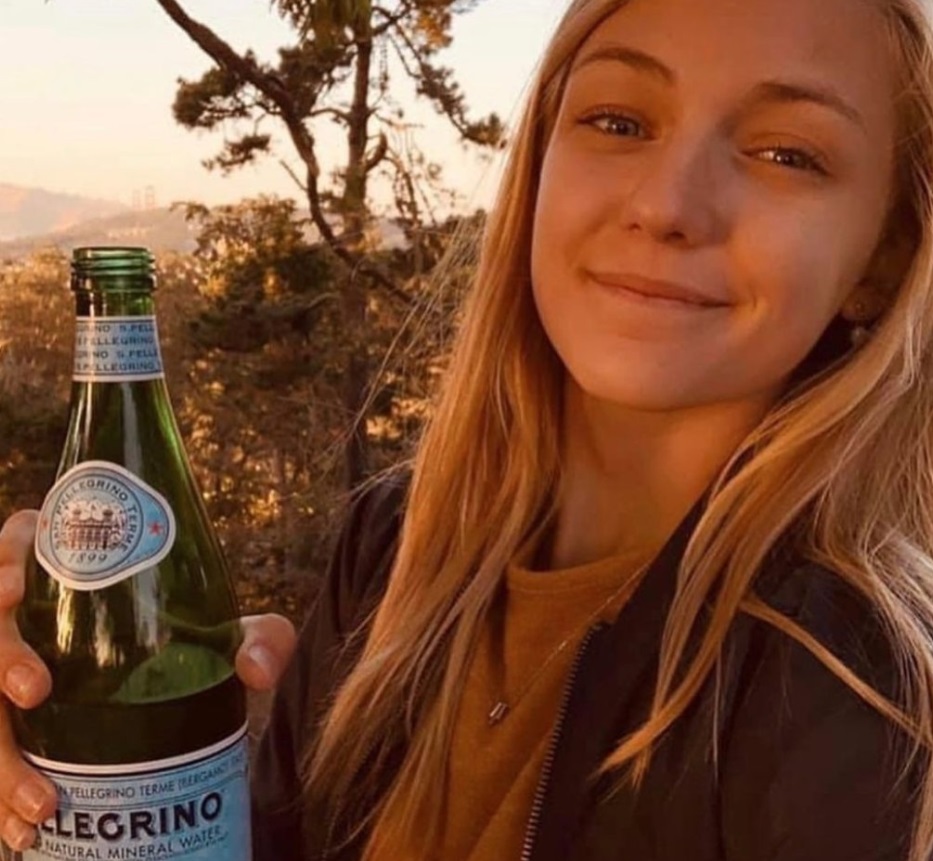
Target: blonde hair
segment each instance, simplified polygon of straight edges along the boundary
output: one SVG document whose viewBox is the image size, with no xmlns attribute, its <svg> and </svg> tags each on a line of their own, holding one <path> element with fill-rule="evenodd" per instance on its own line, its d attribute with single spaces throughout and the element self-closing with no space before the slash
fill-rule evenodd
<svg viewBox="0 0 933 861">
<path fill-rule="evenodd" d="M 739 613 L 752 614 L 800 642 L 857 694 L 912 737 L 910 762 L 924 765 L 910 861 L 924 860 L 933 842 L 933 771 L 928 757 L 933 739 L 933 383 L 933 211 L 930 206 L 933 158 L 933 43 L 929 9 L 919 0 L 876 0 L 882 3 L 902 73 L 899 223 L 910 250 L 893 299 L 866 347 L 845 355 L 830 352 L 797 381 L 723 468 L 683 558 L 678 588 L 664 630 L 656 689 L 648 720 L 613 751 L 604 768 L 622 770 L 638 786 L 660 736 L 682 715 L 715 669 L 727 632 Z M 538 174 L 574 56 L 585 40 L 625 0 L 573 0 L 548 48 L 512 147 L 441 397 L 418 450 L 397 555 L 385 595 L 373 618 L 360 658 L 337 694 L 324 723 L 308 772 L 309 792 L 344 802 L 367 793 L 366 775 L 377 775 L 393 740 L 406 739 L 408 752 L 385 797 L 377 800 L 370 819 L 392 812 L 390 827 L 406 845 L 431 845 L 441 821 L 434 788 L 442 783 L 456 713 L 473 646 L 510 560 L 526 535 L 552 513 L 561 480 L 559 436 L 563 370 L 541 327 L 531 296 L 529 259 Z M 753 591 L 755 577 L 767 552 L 795 527 L 804 555 L 827 567 L 865 598 L 887 629 L 900 673 L 901 703 L 892 702 L 861 680 L 806 631 L 762 602 Z M 713 607 L 698 650 L 684 670 L 681 663 L 704 600 Z"/>
</svg>

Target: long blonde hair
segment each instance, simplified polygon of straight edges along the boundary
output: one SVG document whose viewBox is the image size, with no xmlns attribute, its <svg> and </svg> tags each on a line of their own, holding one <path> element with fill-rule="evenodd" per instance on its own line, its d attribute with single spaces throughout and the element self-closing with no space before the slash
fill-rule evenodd
<svg viewBox="0 0 933 861">
<path fill-rule="evenodd" d="M 656 691 L 648 720 L 621 743 L 604 764 L 640 783 L 657 740 L 684 712 L 710 676 L 732 623 L 740 612 L 756 616 L 798 640 L 856 693 L 912 737 L 911 763 L 922 762 L 924 772 L 910 861 L 924 860 L 933 842 L 933 640 L 933 206 L 933 40 L 930 9 L 920 0 L 877 0 L 883 6 L 902 74 L 899 226 L 910 247 L 895 295 L 866 347 L 831 357 L 794 386 L 745 441 L 721 472 L 683 558 L 678 587 L 663 634 Z M 308 791 L 342 803 L 366 791 L 366 776 L 378 773 L 393 740 L 405 739 L 408 752 L 386 795 L 373 807 L 373 819 L 392 809 L 391 827 L 407 845 L 429 845 L 441 823 L 434 789 L 442 783 L 457 707 L 473 647 L 509 560 L 532 529 L 552 514 L 561 480 L 559 436 L 563 369 L 543 331 L 531 296 L 529 262 L 537 179 L 574 56 L 589 34 L 626 0 L 573 0 L 543 58 L 486 228 L 482 254 L 441 397 L 418 449 L 399 546 L 386 593 L 370 624 L 361 656 L 334 699 L 308 769 Z M 872 689 L 801 628 L 754 597 L 753 582 L 766 554 L 785 533 L 802 524 L 803 553 L 833 571 L 867 600 L 886 626 L 901 674 L 898 704 Z M 691 662 L 682 670 L 687 641 L 705 601 L 712 601 L 711 617 Z"/>
</svg>

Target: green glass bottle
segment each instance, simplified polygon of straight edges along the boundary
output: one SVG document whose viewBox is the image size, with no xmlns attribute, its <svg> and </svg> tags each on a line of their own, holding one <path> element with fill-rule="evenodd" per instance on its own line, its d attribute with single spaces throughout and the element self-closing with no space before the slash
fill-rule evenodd
<svg viewBox="0 0 933 861">
<path fill-rule="evenodd" d="M 154 312 L 154 265 L 151 253 L 140 248 L 83 248 L 75 251 L 71 275 L 77 310 L 75 365 L 68 432 L 56 480 L 43 505 L 18 620 L 23 635 L 49 666 L 53 680 L 52 696 L 38 709 L 14 713 L 15 732 L 26 757 L 58 785 L 60 806 L 54 818 L 40 826 L 38 845 L 22 854 L 25 861 L 81 858 L 246 861 L 250 856 L 245 695 L 232 667 L 240 636 L 236 602 L 221 549 L 201 501 L 166 390 Z"/>
</svg>

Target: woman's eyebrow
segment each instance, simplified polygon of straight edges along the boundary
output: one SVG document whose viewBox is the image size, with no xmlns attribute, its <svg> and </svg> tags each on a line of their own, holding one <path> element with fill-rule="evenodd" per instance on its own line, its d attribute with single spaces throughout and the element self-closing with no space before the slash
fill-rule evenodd
<svg viewBox="0 0 933 861">
<path fill-rule="evenodd" d="M 755 86 L 744 101 L 746 107 L 762 104 L 778 104 L 811 103 L 830 109 L 856 125 L 867 134 L 867 125 L 861 113 L 834 90 L 817 85 L 775 80 L 761 82 Z"/>
<path fill-rule="evenodd" d="M 743 101 L 746 107 L 763 103 L 786 104 L 809 102 L 832 110 L 858 126 L 867 134 L 867 125 L 861 113 L 834 90 L 824 86 L 790 81 L 768 80 L 757 84 Z M 678 78 L 677 73 L 658 58 L 641 50 L 615 43 L 607 43 L 595 47 L 580 56 L 573 66 L 573 72 L 600 62 L 616 62 L 649 74 L 668 85 L 676 85 Z"/>
<path fill-rule="evenodd" d="M 641 71 L 649 73 L 669 85 L 676 83 L 677 77 L 674 71 L 657 58 L 642 51 L 619 44 L 603 44 L 583 54 L 574 64 L 573 72 L 597 62 L 619 62 Z"/>
</svg>

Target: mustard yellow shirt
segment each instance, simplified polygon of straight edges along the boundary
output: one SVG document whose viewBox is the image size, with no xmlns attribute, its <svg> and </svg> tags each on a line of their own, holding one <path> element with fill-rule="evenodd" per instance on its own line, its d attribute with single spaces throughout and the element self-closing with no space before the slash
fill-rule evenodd
<svg viewBox="0 0 933 861">
<path fill-rule="evenodd" d="M 487 622 L 474 653 L 455 726 L 445 785 L 441 789 L 444 801 L 444 828 L 439 848 L 426 859 L 387 842 L 385 834 L 373 835 L 379 861 L 496 861 L 520 857 L 527 822 L 565 684 L 578 647 L 587 630 L 599 620 L 613 620 L 638 584 L 632 576 L 637 567 L 631 558 L 619 556 L 564 570 L 534 571 L 516 564 L 509 566 L 502 600 Z M 490 727 L 489 712 L 500 699 L 512 705 L 502 722 Z M 567 639 L 567 645 L 555 654 L 555 650 Z"/>
</svg>

